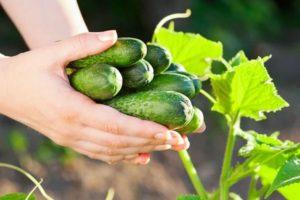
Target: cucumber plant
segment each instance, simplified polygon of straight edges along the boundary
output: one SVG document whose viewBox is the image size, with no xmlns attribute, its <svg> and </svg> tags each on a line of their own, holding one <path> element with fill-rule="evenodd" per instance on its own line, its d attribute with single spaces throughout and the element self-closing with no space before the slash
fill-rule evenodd
<svg viewBox="0 0 300 200">
<path fill-rule="evenodd" d="M 193 164 L 187 151 L 180 151 L 179 155 L 196 193 L 191 195 L 181 195 L 176 199 L 181 200 L 215 200 L 242 199 L 239 195 L 231 191 L 231 187 L 246 178 L 250 178 L 250 181 L 247 199 L 262 199 L 270 197 L 274 191 L 279 192 L 284 198 L 294 200 L 300 198 L 300 143 L 296 143 L 291 141 L 281 141 L 278 137 L 279 133 L 274 133 L 270 135 L 259 133 L 253 130 L 243 130 L 241 127 L 241 119 L 248 118 L 258 121 L 266 119 L 266 113 L 272 112 L 276 112 L 289 105 L 282 97 L 278 95 L 276 88 L 264 65 L 272 56 L 260 57 L 256 59 L 249 59 L 243 51 L 238 52 L 233 58 L 228 61 L 223 58 L 223 50 L 221 42 L 215 42 L 207 39 L 198 34 L 192 33 L 179 32 L 174 30 L 174 19 L 189 17 L 191 13 L 188 9 L 186 13 L 179 13 L 170 15 L 162 19 L 155 29 L 152 39 L 152 43 L 157 43 L 170 51 L 174 62 L 183 65 L 187 72 L 197 75 L 201 80 L 205 80 L 211 85 L 211 93 L 201 88 L 200 93 L 212 103 L 211 110 L 219 113 L 226 119 L 228 128 L 227 141 L 219 183 L 219 187 L 211 191 L 206 190 Z M 245 141 L 245 145 L 238 151 L 239 156 L 244 157 L 244 162 L 235 165 L 232 160 L 234 153 L 235 145 L 237 140 L 241 140 Z M 220 62 L 226 69 L 222 74 L 214 74 L 211 69 L 212 62 Z M 162 26 L 171 20 L 168 29 Z"/>
</svg>

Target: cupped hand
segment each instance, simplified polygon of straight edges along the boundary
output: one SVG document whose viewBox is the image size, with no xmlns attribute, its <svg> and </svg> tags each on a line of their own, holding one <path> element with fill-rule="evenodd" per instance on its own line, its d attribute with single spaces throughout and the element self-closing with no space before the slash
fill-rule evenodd
<svg viewBox="0 0 300 200">
<path fill-rule="evenodd" d="M 68 147 L 91 158 L 100 160 L 110 163 L 114 163 L 122 161 L 138 164 L 146 164 L 149 160 L 149 154 L 143 154 L 148 152 L 165 150 L 169 149 L 180 150 L 188 148 L 189 144 L 188 140 L 176 132 L 170 131 L 165 127 L 156 123 L 143 120 L 123 114 L 112 108 L 105 105 L 97 104 L 89 98 L 74 90 L 70 86 L 64 68 L 70 62 L 87 56 L 101 52 L 113 45 L 117 39 L 117 35 L 115 31 L 105 31 L 107 32 L 90 33 L 86 33 L 70 38 L 66 40 L 57 42 L 50 46 L 30 51 L 11 57 L 2 57 L 0 60 L 0 113 L 8 116 L 38 131 L 49 138 L 57 144 Z"/>
</svg>

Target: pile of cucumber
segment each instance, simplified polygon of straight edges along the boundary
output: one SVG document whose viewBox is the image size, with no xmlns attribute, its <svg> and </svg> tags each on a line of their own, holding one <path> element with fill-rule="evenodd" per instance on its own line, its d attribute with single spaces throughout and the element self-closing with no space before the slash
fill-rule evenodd
<svg viewBox="0 0 300 200">
<path fill-rule="evenodd" d="M 157 44 L 150 43 L 146 45 L 141 40 L 133 38 L 119 38 L 113 46 L 100 54 L 94 55 L 78 60 L 72 62 L 67 69 L 69 77 L 70 83 L 74 89 L 88 96 L 95 101 L 101 103 L 108 105 L 118 110 L 123 113 L 143 119 L 157 122 L 181 133 L 187 134 L 196 131 L 201 125 L 203 121 L 203 117 L 199 109 L 193 106 L 190 100 L 198 94 L 201 88 L 201 83 L 197 76 L 187 72 L 183 66 L 172 62 L 172 58 L 170 52 L 163 47 Z"/>
</svg>

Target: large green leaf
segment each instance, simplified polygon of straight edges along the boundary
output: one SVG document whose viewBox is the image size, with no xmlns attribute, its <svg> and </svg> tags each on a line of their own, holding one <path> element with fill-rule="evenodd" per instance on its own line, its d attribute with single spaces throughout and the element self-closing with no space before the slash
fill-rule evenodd
<svg viewBox="0 0 300 200">
<path fill-rule="evenodd" d="M 0 200 L 25 200 L 28 195 L 24 193 L 11 193 L 0 197 Z M 34 195 L 32 195 L 27 199 L 30 200 L 35 200 L 35 199 Z"/>
<path fill-rule="evenodd" d="M 298 183 L 300 182 L 300 158 L 296 156 L 292 156 L 289 160 L 287 160 L 284 164 L 279 170 L 271 186 L 266 195 L 266 197 L 270 196 L 275 190 L 279 190 L 278 189 L 291 184 Z M 300 191 L 300 186 L 299 189 Z"/>
<path fill-rule="evenodd" d="M 156 42 L 167 48 L 171 53 L 173 58 L 173 62 L 179 63 L 183 65 L 189 72 L 197 75 L 201 77 L 205 77 L 211 73 L 211 64 L 213 60 L 221 59 L 223 52 L 223 48 L 221 42 L 214 42 L 205 38 L 198 34 L 191 33 L 177 32 L 176 31 L 164 28 L 160 28 L 155 35 Z"/>
<path fill-rule="evenodd" d="M 238 115 L 241 117 L 248 117 L 257 120 L 265 119 L 264 112 L 274 112 L 288 106 L 287 102 L 277 94 L 277 91 L 264 65 L 265 60 L 260 58 L 258 59 L 245 62 L 221 75 L 211 75 L 211 83 L 217 102 L 213 105 L 212 110 L 219 112 L 223 114 L 227 114 L 234 118 Z"/>
</svg>

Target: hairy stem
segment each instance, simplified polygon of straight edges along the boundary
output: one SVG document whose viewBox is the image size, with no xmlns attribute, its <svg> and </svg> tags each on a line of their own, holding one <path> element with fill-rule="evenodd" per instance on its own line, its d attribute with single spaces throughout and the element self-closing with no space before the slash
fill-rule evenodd
<svg viewBox="0 0 300 200">
<path fill-rule="evenodd" d="M 204 200 L 208 200 L 208 195 L 199 177 L 195 168 L 187 151 L 185 150 L 183 150 L 178 152 L 179 156 L 181 159 L 187 173 L 191 181 L 194 188 L 199 196 Z"/>
<path fill-rule="evenodd" d="M 13 165 L 8 164 L 4 163 L 1 163 L 0 161 L 0 167 L 8 168 L 19 172 L 24 175 L 34 183 L 37 187 L 45 199 L 50 200 L 55 200 L 49 196 L 41 186 L 39 182 L 30 174 L 24 170 L 20 168 Z"/>
<path fill-rule="evenodd" d="M 229 127 L 229 132 L 228 134 L 226 147 L 224 157 L 221 174 L 220 181 L 219 186 L 220 184 L 220 200 L 228 200 L 230 184 L 228 182 L 228 178 L 229 178 L 232 165 L 232 160 L 233 152 L 235 144 L 236 137 L 235 134 L 236 129 L 238 129 L 239 125 L 239 121 L 237 117 L 237 120 L 228 121 Z"/>
<path fill-rule="evenodd" d="M 202 89 L 201 88 L 200 93 L 207 98 L 210 102 L 214 104 L 215 102 L 216 104 L 216 99 L 215 101 L 214 97 L 212 97 L 209 93 Z"/>
</svg>

